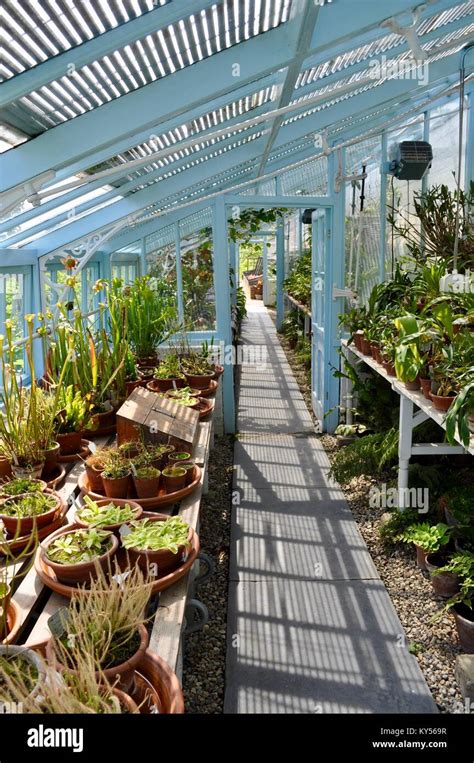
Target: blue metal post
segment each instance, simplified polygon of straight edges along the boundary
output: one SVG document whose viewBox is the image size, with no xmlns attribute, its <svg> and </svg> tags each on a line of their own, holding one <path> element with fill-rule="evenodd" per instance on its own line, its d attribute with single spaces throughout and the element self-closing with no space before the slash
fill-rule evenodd
<svg viewBox="0 0 474 763">
<path fill-rule="evenodd" d="M 277 329 L 280 327 L 284 318 L 284 289 L 283 284 L 285 276 L 284 269 L 284 247 L 285 243 L 284 238 L 284 221 L 283 217 L 279 217 L 277 221 L 276 236 L 276 322 Z"/>
<path fill-rule="evenodd" d="M 468 117 L 466 133 L 466 144 L 465 167 L 465 175 L 464 184 L 466 192 L 468 192 L 471 181 L 474 181 L 474 88 L 472 88 L 468 94 L 468 105 L 469 103 Z"/>
<path fill-rule="evenodd" d="M 235 433 L 235 408 L 232 342 L 231 305 L 229 270 L 229 255 L 227 231 L 226 204 L 223 197 L 218 197 L 214 203 L 213 212 L 214 260 L 214 276 L 216 300 L 217 334 L 219 340 L 224 342 L 224 373 L 222 377 L 223 391 L 223 402 L 224 428 L 226 433 Z"/>
<path fill-rule="evenodd" d="M 178 312 L 178 319 L 180 324 L 184 324 L 184 313 L 183 288 L 181 262 L 181 249 L 180 226 L 179 220 L 175 224 L 175 251 L 176 273 L 177 304 Z"/>
<path fill-rule="evenodd" d="M 31 305 L 33 313 L 39 313 L 42 309 L 41 288 L 39 268 L 38 262 L 31 267 Z M 44 371 L 44 366 L 43 347 L 42 340 L 37 339 L 33 341 L 33 356 L 36 374 L 38 379 L 42 378 Z"/>
<path fill-rule="evenodd" d="M 144 236 L 140 241 L 140 251 L 139 255 L 140 271 L 140 275 L 143 276 L 147 274 L 148 266 L 146 257 L 145 242 Z"/>
<path fill-rule="evenodd" d="M 386 171 L 387 153 L 387 133 L 383 130 L 381 138 L 381 151 L 380 172 L 381 176 L 380 185 L 380 230 L 379 273 L 379 282 L 383 283 L 385 279 L 386 247 L 387 215 L 386 194 L 387 196 L 387 175 Z"/>
<path fill-rule="evenodd" d="M 232 274 L 232 278 L 231 301 L 232 305 L 236 305 L 236 298 L 238 282 L 237 257 L 237 246 L 235 242 L 229 240 L 229 248 L 230 266 Z"/>
</svg>

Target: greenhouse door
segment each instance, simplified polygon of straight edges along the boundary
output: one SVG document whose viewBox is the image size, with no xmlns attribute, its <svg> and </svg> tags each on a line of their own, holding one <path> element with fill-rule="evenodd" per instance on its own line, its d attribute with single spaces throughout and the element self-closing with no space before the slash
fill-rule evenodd
<svg viewBox="0 0 474 763">
<path fill-rule="evenodd" d="M 320 432 L 327 429 L 326 415 L 332 406 L 337 403 L 330 399 L 330 389 L 331 372 L 329 360 L 332 328 L 331 313 L 332 292 L 331 277 L 331 252 L 332 248 L 331 233 L 331 224 L 332 212 L 331 208 L 321 208 L 312 213 L 312 271 L 313 275 L 312 290 L 312 341 L 312 400 L 313 410 L 318 420 Z"/>
</svg>

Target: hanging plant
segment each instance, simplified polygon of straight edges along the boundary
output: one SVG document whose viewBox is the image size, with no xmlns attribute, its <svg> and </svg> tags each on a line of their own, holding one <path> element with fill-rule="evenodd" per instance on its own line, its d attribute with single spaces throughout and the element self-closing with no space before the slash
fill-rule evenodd
<svg viewBox="0 0 474 763">
<path fill-rule="evenodd" d="M 259 209 L 249 208 L 243 210 L 238 217 L 232 217 L 228 219 L 228 236 L 232 242 L 242 244 L 249 244 L 253 235 L 259 231 L 262 227 L 275 224 L 279 217 L 283 216 L 288 210 L 285 208 L 279 208 Z"/>
</svg>

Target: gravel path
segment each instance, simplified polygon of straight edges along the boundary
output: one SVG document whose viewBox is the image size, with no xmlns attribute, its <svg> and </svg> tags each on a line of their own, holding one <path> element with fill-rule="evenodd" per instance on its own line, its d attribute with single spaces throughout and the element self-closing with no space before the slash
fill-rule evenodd
<svg viewBox="0 0 474 763">
<path fill-rule="evenodd" d="M 442 600 L 434 596 L 428 576 L 417 568 L 414 548 L 400 545 L 389 551 L 381 542 L 378 532 L 382 522 L 383 508 L 370 508 L 368 498 L 369 489 L 376 482 L 369 474 L 350 481 L 343 490 L 379 573 L 390 595 L 404 629 L 410 650 L 415 654 L 440 712 L 445 713 L 465 713 L 463 699 L 454 677 L 456 655 L 460 653 L 454 619 L 449 613 L 434 624 L 430 621 L 442 604 Z M 309 408 L 311 412 L 311 390 L 306 371 L 301 365 L 284 337 L 278 336 Z M 331 459 L 339 446 L 336 437 L 323 435 L 322 442 Z M 382 482 L 383 478 L 379 477 L 377 481 Z"/>
<path fill-rule="evenodd" d="M 198 598 L 209 608 L 209 622 L 203 630 L 186 636 L 183 670 L 183 689 L 187 713 L 223 713 L 225 681 L 226 635 L 230 526 L 231 493 L 233 456 L 233 438 L 229 436 L 216 438 L 214 447 L 211 451 L 209 465 L 209 492 L 203 497 L 200 520 L 200 538 L 202 550 L 214 559 L 215 572 L 199 589 Z"/>
</svg>

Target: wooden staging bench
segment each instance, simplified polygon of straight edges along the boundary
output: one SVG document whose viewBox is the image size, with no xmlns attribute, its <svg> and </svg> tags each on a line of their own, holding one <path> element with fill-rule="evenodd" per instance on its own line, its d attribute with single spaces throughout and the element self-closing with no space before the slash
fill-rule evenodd
<svg viewBox="0 0 474 763">
<path fill-rule="evenodd" d="M 414 455 L 428 455 L 469 454 L 474 455 L 474 437 L 471 437 L 470 446 L 466 449 L 456 436 L 459 445 L 450 445 L 446 443 L 413 443 L 413 429 L 428 419 L 432 419 L 445 430 L 445 414 L 436 410 L 430 401 L 426 399 L 421 391 L 411 391 L 406 389 L 405 385 L 394 377 L 389 376 L 381 364 L 357 350 L 353 344 L 348 345 L 347 340 L 342 340 L 341 345 L 342 353 L 346 360 L 353 365 L 363 362 L 387 381 L 395 392 L 400 395 L 399 434 L 399 452 L 398 483 L 399 499 L 403 499 L 404 491 L 408 488 L 409 464 L 410 458 Z M 351 408 L 352 393 L 350 389 L 347 396 L 347 407 Z"/>
<path fill-rule="evenodd" d="M 192 569 L 174 585 L 159 594 L 156 598 L 157 603 L 150 640 L 150 650 L 165 660 L 181 680 L 181 645 L 185 613 L 188 602 L 188 593 L 192 592 L 199 565 L 199 556 Z M 14 564 L 9 568 L 11 573 L 21 571 L 26 574 L 14 592 L 13 598 L 21 611 L 21 629 L 15 643 L 31 645 L 42 642 L 50 637 L 47 621 L 59 608 L 68 605 L 69 599 L 50 591 L 37 576 L 30 557 L 21 564 Z M 163 513 L 177 513 L 199 533 L 199 514 L 202 495 L 207 491 L 208 460 L 214 434 L 214 422 L 212 413 L 207 421 L 199 423 L 199 435 L 194 455 L 196 462 L 202 469 L 201 481 L 197 489 L 180 503 L 177 511 L 173 511 L 176 507 L 159 510 Z M 82 504 L 77 485 L 78 479 L 84 467 L 82 462 L 76 462 L 69 471 L 62 485 L 57 491 L 69 506 L 65 522 L 72 522 L 76 507 Z M 114 438 L 96 438 L 95 446 L 100 447 L 113 441 Z M 221 408 L 219 394 L 216 403 L 216 409 Z M 220 414 L 217 410 L 217 419 L 219 423 Z"/>
</svg>

